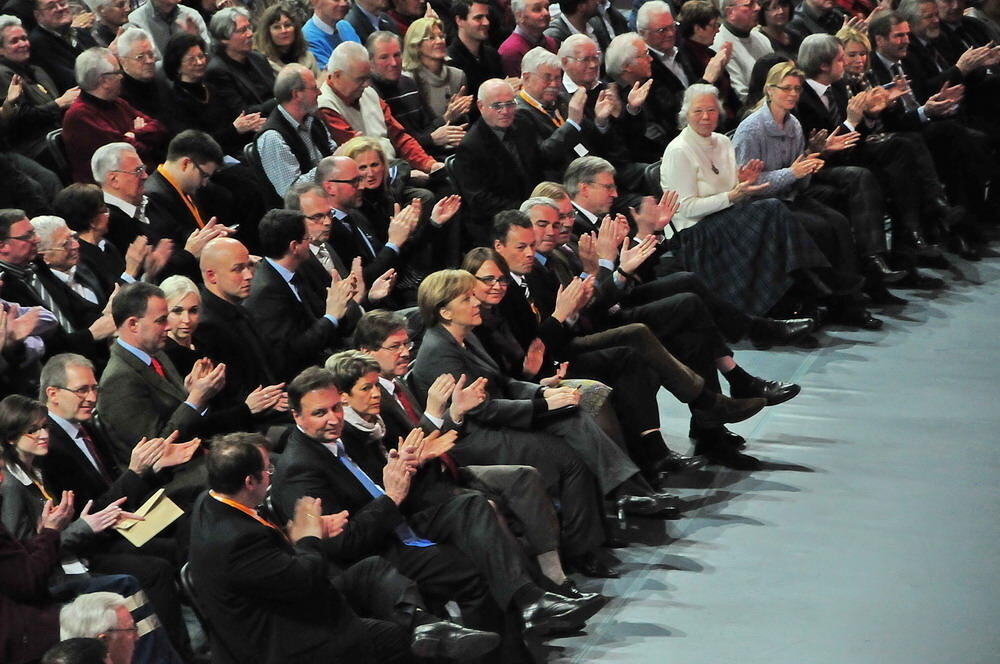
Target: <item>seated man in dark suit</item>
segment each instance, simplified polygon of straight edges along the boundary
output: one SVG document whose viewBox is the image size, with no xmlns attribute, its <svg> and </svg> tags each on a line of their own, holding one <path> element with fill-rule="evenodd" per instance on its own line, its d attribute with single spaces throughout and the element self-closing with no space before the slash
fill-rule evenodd
<svg viewBox="0 0 1000 664">
<path fill-rule="evenodd" d="M 810 34 L 823 34 L 834 35 L 844 24 L 846 17 L 845 11 L 836 6 L 835 2 L 828 0 L 804 0 L 796 8 L 793 17 L 785 28 L 790 32 L 800 41 Z"/>
<path fill-rule="evenodd" d="M 98 148 L 91 159 L 91 168 L 94 181 L 101 186 L 109 213 L 107 239 L 120 251 L 124 251 L 140 235 L 149 235 L 149 222 L 144 210 L 149 202 L 144 193 L 144 187 L 147 177 L 147 169 L 133 146 L 125 142 L 108 143 Z"/>
<path fill-rule="evenodd" d="M 98 355 L 103 341 L 114 335 L 114 325 L 110 313 L 106 311 L 86 326 L 75 327 L 70 320 L 75 319 L 74 311 L 61 311 L 58 296 L 50 292 L 32 269 L 32 262 L 38 252 L 39 238 L 31 223 L 22 210 L 4 209 L 0 211 L 0 268 L 5 272 L 0 293 L 0 298 L 28 307 L 39 306 L 49 310 L 59 322 L 59 327 L 46 338 L 46 349 L 49 355 L 64 352 L 75 352 L 90 356 Z"/>
<path fill-rule="evenodd" d="M 382 620 L 361 620 L 328 578 L 324 539 L 338 535 L 346 520 L 346 513 L 321 520 L 320 500 L 305 497 L 295 504 L 287 534 L 256 512 L 266 496 L 273 470 L 263 439 L 250 434 L 234 434 L 216 441 L 208 458 L 210 492 L 201 496 L 195 506 L 192 519 L 191 573 L 197 584 L 199 599 L 213 625 L 212 646 L 216 657 L 231 663 L 253 661 L 265 664 L 282 664 L 289 661 L 317 664 L 343 660 L 368 664 L 406 661 L 406 633 L 399 627 Z"/>
<path fill-rule="evenodd" d="M 80 262 L 80 244 L 76 235 L 61 217 L 41 216 L 33 219 L 32 224 L 39 238 L 39 258 L 35 261 L 37 277 L 55 299 L 65 304 L 61 309 L 67 312 L 75 312 L 72 323 L 77 328 L 89 326 L 99 317 L 111 294 L 97 275 Z"/>
<path fill-rule="evenodd" d="M 444 462 L 452 477 L 460 485 L 478 490 L 502 502 L 503 507 L 519 520 L 543 574 L 563 590 L 571 591 L 574 587 L 563 573 L 559 547 L 573 567 L 587 576 L 609 578 L 617 575 L 616 570 L 607 566 L 593 554 L 597 544 L 590 533 L 577 531 L 569 518 L 563 522 L 564 529 L 560 536 L 558 519 L 538 471 L 532 467 L 519 465 L 457 466 L 450 456 Z M 393 441 L 405 436 L 415 427 L 420 427 L 428 435 L 435 431 L 460 430 L 465 404 L 478 405 L 478 398 L 465 398 L 479 386 L 460 384 L 450 376 L 439 377 L 440 384 L 427 395 L 432 398 L 425 408 L 404 380 L 411 357 L 411 348 L 406 319 L 397 312 L 377 310 L 366 313 L 359 322 L 354 335 L 354 344 L 379 363 L 380 416 L 385 428 L 385 441 Z"/>
<path fill-rule="evenodd" d="M 396 33 L 397 24 L 386 12 L 390 5 L 389 0 L 355 0 L 345 17 L 346 21 L 351 24 L 360 40 L 364 45 L 372 33 L 378 31 L 388 31 Z"/>
<path fill-rule="evenodd" d="M 30 32 L 33 62 L 47 72 L 57 86 L 57 94 L 62 94 L 77 84 L 74 68 L 76 57 L 86 49 L 97 46 L 96 42 L 86 29 L 71 26 L 73 17 L 68 2 L 57 0 L 34 0 L 34 15 L 37 25 Z"/>
<path fill-rule="evenodd" d="M 453 599 L 461 606 L 466 624 L 483 629 L 497 628 L 500 617 L 498 610 L 516 609 L 523 616 L 527 632 L 542 634 L 583 624 L 598 608 L 597 598 L 565 598 L 542 591 L 527 575 L 517 545 L 500 527 L 487 500 L 476 492 L 458 492 L 435 481 L 436 463 L 419 467 L 416 449 L 407 446 L 383 456 L 375 446 L 354 443 L 349 448 L 341 437 L 344 416 L 339 379 L 326 369 L 309 368 L 288 384 L 289 400 L 296 425 L 277 470 L 273 492 L 275 507 L 282 518 L 291 512 L 301 496 L 317 496 L 323 503 L 322 511 L 330 515 L 346 508 L 353 515 L 342 536 L 327 542 L 327 550 L 339 563 L 352 563 L 371 555 L 385 556 L 405 575 L 415 580 L 427 597 L 443 601 Z M 518 644 L 507 645 L 519 651 Z"/>
<path fill-rule="evenodd" d="M 144 189 L 148 202 L 145 212 L 149 220 L 149 236 L 151 245 L 167 238 L 174 244 L 174 251 L 161 274 L 164 278 L 173 274 L 183 274 L 197 283 L 201 278 L 197 262 L 206 243 L 217 237 L 230 235 L 235 231 L 218 223 L 214 210 L 221 210 L 222 200 L 216 195 L 229 193 L 210 185 L 210 178 L 223 164 L 223 153 L 217 142 L 209 135 L 198 130 L 186 130 L 174 136 L 168 147 L 166 159 L 146 181 Z"/>
<path fill-rule="evenodd" d="M 248 114 L 258 112 L 263 116 L 269 115 L 278 103 L 273 97 L 274 73 L 265 56 L 253 51 L 253 30 L 248 11 L 241 7 L 228 7 L 217 12 L 212 18 L 209 28 L 217 50 L 210 60 L 206 73 L 206 80 L 219 95 L 218 101 L 234 119 L 242 112 Z"/>
<path fill-rule="evenodd" d="M 267 213 L 259 225 L 261 246 L 264 259 L 258 264 L 245 305 L 265 345 L 270 351 L 277 380 L 288 381 L 306 367 L 321 362 L 338 347 L 346 347 L 345 339 L 349 336 L 359 314 L 353 299 L 357 291 L 355 281 L 349 276 L 333 284 L 325 291 L 316 291 L 303 281 L 298 273 L 303 263 L 310 258 L 310 241 L 303 213 L 290 210 L 272 210 Z"/>
<path fill-rule="evenodd" d="M 125 286 L 112 301 L 112 313 L 119 337 L 111 347 L 111 358 L 102 375 L 98 406 L 102 422 L 106 424 L 115 459 L 122 463 L 126 462 L 136 441 L 144 437 L 166 437 L 177 431 L 180 440 L 188 440 L 199 428 L 210 400 L 220 391 L 225 381 L 225 364 L 214 367 L 199 365 L 187 378 L 182 378 L 163 350 L 166 337 L 167 304 L 163 292 L 157 287 L 143 281 Z M 197 481 L 197 469 L 185 463 L 181 468 L 193 482 Z"/>
</svg>

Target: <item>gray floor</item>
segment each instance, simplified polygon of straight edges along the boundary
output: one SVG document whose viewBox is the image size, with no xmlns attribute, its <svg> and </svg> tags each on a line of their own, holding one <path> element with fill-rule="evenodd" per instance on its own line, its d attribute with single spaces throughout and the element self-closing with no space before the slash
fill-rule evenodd
<svg viewBox="0 0 1000 664">
<path fill-rule="evenodd" d="M 951 273 L 947 290 L 933 297 L 914 291 L 901 291 L 912 303 L 899 310 L 882 312 L 887 324 L 882 332 L 830 331 L 817 350 L 738 351 L 738 359 L 751 373 L 800 382 L 804 391 L 796 399 L 733 428 L 750 439 L 750 450 L 770 466 L 752 474 L 731 471 L 697 473 L 676 481 L 689 510 L 688 518 L 675 522 L 632 520 L 629 536 L 644 543 L 619 552 L 626 574 L 619 580 L 581 584 L 615 598 L 580 635 L 547 642 L 547 662 L 609 662 L 691 664 L 951 663 L 972 664 L 1000 663 L 1000 549 L 998 471 L 1000 467 L 1000 345 L 1000 259 L 990 259 L 976 265 L 962 263 L 963 280 Z M 681 449 L 687 445 L 685 412 L 665 398 L 661 402 L 668 439 Z"/>
</svg>

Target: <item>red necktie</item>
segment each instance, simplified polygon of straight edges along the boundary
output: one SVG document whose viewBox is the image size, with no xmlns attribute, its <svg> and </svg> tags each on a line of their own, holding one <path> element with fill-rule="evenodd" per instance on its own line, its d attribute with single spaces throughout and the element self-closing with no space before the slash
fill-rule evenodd
<svg viewBox="0 0 1000 664">
<path fill-rule="evenodd" d="M 95 466 L 98 471 L 106 480 L 110 482 L 111 478 L 104 465 L 91 437 L 83 426 L 80 426 L 79 430 L 79 434 L 94 461 Z"/>
<path fill-rule="evenodd" d="M 156 373 L 162 378 L 166 379 L 165 372 L 163 366 L 156 358 L 151 356 L 151 366 Z"/>
<path fill-rule="evenodd" d="M 415 425 L 419 423 L 420 418 L 412 404 L 405 393 L 401 383 L 398 379 L 394 381 L 395 387 L 394 395 L 399 403 L 406 413 L 411 423 Z"/>
</svg>

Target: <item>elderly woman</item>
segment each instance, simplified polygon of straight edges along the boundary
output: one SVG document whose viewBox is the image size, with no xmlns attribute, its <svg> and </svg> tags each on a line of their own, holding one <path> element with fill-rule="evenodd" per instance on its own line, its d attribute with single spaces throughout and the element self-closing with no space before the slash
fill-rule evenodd
<svg viewBox="0 0 1000 664">
<path fill-rule="evenodd" d="M 319 81 L 321 73 L 315 57 L 308 48 L 302 32 L 302 26 L 293 7 L 285 3 L 279 3 L 266 8 L 257 21 L 258 30 L 254 36 L 254 46 L 256 51 L 266 56 L 275 74 L 285 65 L 293 63 L 301 64 L 312 71 Z"/>
<path fill-rule="evenodd" d="M 859 282 L 859 270 L 863 269 L 871 288 L 884 288 L 884 282 L 899 281 L 905 273 L 888 269 L 882 252 L 859 257 L 851 221 L 827 203 L 831 198 L 845 198 L 844 192 L 832 184 L 816 185 L 812 184 L 812 174 L 820 170 L 825 164 L 818 153 L 805 154 L 806 145 L 801 126 L 792 113 L 798 103 L 806 75 L 791 62 L 782 62 L 773 66 L 765 81 L 763 98 L 758 109 L 741 123 L 732 140 L 738 161 L 760 160 L 764 165 L 758 181 L 770 185 L 761 195 L 778 197 L 790 208 L 795 218 L 808 230 L 836 270 L 842 283 Z M 877 324 L 863 309 L 856 296 L 846 295 L 838 302 L 839 321 L 874 328 Z M 871 218 L 863 217 L 854 223 L 871 223 Z"/>
<path fill-rule="evenodd" d="M 422 18 L 413 22 L 405 33 L 403 47 L 403 70 L 416 81 L 423 105 L 428 108 L 434 117 L 441 117 L 448 123 L 453 123 L 461 119 L 468 110 L 469 103 L 464 104 L 464 110 L 459 104 L 450 102 L 453 98 L 465 96 L 466 76 L 462 70 L 446 64 L 447 54 L 443 25 L 438 18 Z"/>
<path fill-rule="evenodd" d="M 444 270 L 430 275 L 419 285 L 418 306 L 427 330 L 414 365 L 413 374 L 417 390 L 424 395 L 440 374 L 465 375 L 468 381 L 487 378 L 488 399 L 466 415 L 466 434 L 452 453 L 459 462 L 467 464 L 523 464 L 537 467 L 551 490 L 555 483 L 562 483 L 564 492 L 560 500 L 563 506 L 585 507 L 594 501 L 591 476 L 576 465 L 581 461 L 597 480 L 601 495 L 614 502 L 623 518 L 625 513 L 675 515 L 669 497 L 656 493 L 638 473 L 638 469 L 621 449 L 587 416 L 578 412 L 579 394 L 574 388 L 545 386 L 510 378 L 490 356 L 473 332 L 481 324 L 480 303 L 475 294 L 477 279 L 465 270 Z M 569 501 L 566 482 L 573 475 L 576 479 L 579 503 Z"/>
<path fill-rule="evenodd" d="M 755 29 L 766 37 L 770 43 L 774 52 L 790 59 L 794 58 L 797 53 L 801 39 L 795 34 L 787 30 L 787 25 L 791 21 L 796 4 L 791 0 L 763 0 L 760 4 L 760 8 L 758 16 L 758 25 Z"/>
<path fill-rule="evenodd" d="M 751 315 L 764 315 L 786 296 L 796 281 L 821 287 L 811 270 L 829 264 L 808 234 L 791 216 L 786 206 L 776 199 L 752 199 L 752 195 L 767 189 L 768 184 L 756 184 L 764 163 L 755 160 L 739 167 L 729 138 L 715 132 L 722 109 L 716 88 L 705 83 L 687 87 L 678 119 L 684 130 L 666 147 L 661 164 L 661 187 L 678 193 L 680 206 L 671 223 L 677 255 L 684 269 L 698 274 L 718 295 Z"/>
</svg>

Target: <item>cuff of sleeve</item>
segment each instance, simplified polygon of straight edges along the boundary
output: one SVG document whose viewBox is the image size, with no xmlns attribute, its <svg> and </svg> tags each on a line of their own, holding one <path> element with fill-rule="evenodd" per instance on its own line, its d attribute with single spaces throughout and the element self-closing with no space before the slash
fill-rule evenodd
<svg viewBox="0 0 1000 664">
<path fill-rule="evenodd" d="M 331 322 L 335 327 L 339 326 L 339 322 L 337 318 L 331 314 L 325 314 L 324 317 L 325 318 Z"/>
</svg>

